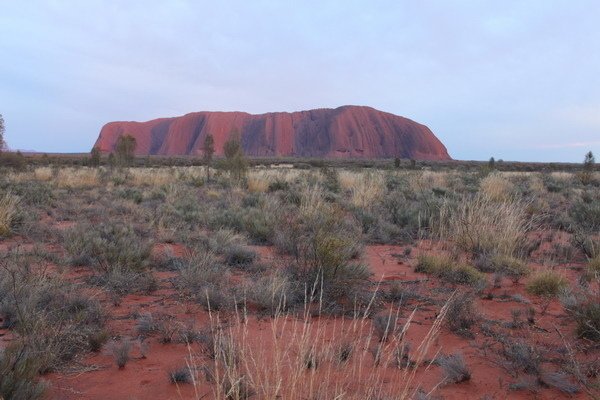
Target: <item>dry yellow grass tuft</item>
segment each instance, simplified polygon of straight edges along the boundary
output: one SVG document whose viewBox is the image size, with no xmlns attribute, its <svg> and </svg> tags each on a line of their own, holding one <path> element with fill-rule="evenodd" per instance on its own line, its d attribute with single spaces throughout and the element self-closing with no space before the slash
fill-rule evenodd
<svg viewBox="0 0 600 400">
<path fill-rule="evenodd" d="M 253 171 L 247 174 L 247 184 L 249 192 L 256 193 L 264 193 L 268 191 L 269 185 L 271 181 L 271 175 L 267 174 L 266 171 Z"/>
<path fill-rule="evenodd" d="M 505 177 L 500 173 L 495 172 L 489 175 L 480 181 L 480 191 L 491 200 L 498 201 L 506 201 L 510 199 L 514 196 L 515 190 L 514 185 Z"/>
<path fill-rule="evenodd" d="M 351 193 L 351 201 L 354 206 L 364 208 L 369 208 L 374 202 L 384 194 L 385 190 L 385 182 L 384 175 L 380 172 L 361 172 L 341 171 L 339 174 L 339 182 L 342 189 Z"/>
<path fill-rule="evenodd" d="M 33 172 L 33 173 L 35 180 L 42 181 L 51 181 L 53 178 L 53 171 L 51 167 L 37 167 Z"/>
<path fill-rule="evenodd" d="M 59 170 L 56 176 L 56 183 L 58 187 L 65 188 L 91 188 L 99 185 L 99 177 L 97 169 L 84 167 L 78 168 L 66 168 Z"/>
<path fill-rule="evenodd" d="M 129 168 L 128 172 L 132 184 L 138 186 L 153 186 L 153 187 L 166 185 L 175 181 L 177 176 L 177 172 L 176 169 L 166 168 Z"/>
</svg>

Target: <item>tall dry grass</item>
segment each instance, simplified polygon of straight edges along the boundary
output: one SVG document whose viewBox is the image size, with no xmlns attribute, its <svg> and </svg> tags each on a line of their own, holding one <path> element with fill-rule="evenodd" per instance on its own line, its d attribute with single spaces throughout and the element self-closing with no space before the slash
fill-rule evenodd
<svg viewBox="0 0 600 400">
<path fill-rule="evenodd" d="M 327 399 L 375 400 L 384 398 L 403 399 L 414 398 L 421 387 L 416 374 L 429 368 L 439 349 L 433 348 L 447 312 L 445 304 L 430 328 L 415 349 L 411 350 L 406 337 L 416 311 L 411 313 L 403 324 L 395 326 L 386 340 L 380 340 L 366 312 L 351 319 L 323 319 L 315 321 L 306 307 L 303 319 L 277 313 L 269 323 L 269 329 L 253 329 L 255 322 L 239 315 L 234 323 L 222 324 L 217 315 L 210 313 L 212 340 L 212 348 L 208 349 L 212 362 L 209 377 L 212 382 L 212 393 L 215 399 L 246 399 L 252 394 L 261 399 L 272 400 L 280 399 L 293 400 L 320 398 Z M 204 355 L 193 352 L 190 348 L 187 364 L 198 399 L 205 395 L 199 373 L 204 362 Z M 388 310 L 389 321 L 397 321 L 399 310 Z"/>
<path fill-rule="evenodd" d="M 499 202 L 485 193 L 479 193 L 474 196 L 465 196 L 455 205 L 447 201 L 443 205 L 440 210 L 439 221 L 432 221 L 432 226 L 436 226 L 440 238 L 452 242 L 460 249 L 474 253 L 490 253 L 511 256 L 517 256 L 526 239 L 526 234 L 532 227 L 533 221 L 526 211 L 528 203 L 514 198 Z"/>
</svg>

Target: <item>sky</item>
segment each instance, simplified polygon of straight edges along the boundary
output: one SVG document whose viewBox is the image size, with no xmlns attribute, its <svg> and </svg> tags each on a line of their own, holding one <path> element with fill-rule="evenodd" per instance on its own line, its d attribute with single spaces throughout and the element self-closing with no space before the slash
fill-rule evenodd
<svg viewBox="0 0 600 400">
<path fill-rule="evenodd" d="M 6 122 L 5 138 L 11 148 L 47 152 L 82 152 L 90 150 L 103 124 L 117 120 L 146 120 L 198 111 L 244 111 L 252 113 L 301 110 L 346 105 L 365 105 L 413 119 L 430 127 L 455 159 L 474 160 L 498 159 L 524 161 L 581 162 L 587 150 L 600 154 L 600 0 L 489 1 L 415 0 L 226 1 L 140 0 L 116 1 L 33 1 L 0 0 L 0 111 Z"/>
</svg>

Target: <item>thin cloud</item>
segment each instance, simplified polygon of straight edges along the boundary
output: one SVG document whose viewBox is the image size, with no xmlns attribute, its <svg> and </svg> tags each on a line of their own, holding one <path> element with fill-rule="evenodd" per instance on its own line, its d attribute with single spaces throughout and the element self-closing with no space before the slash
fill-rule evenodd
<svg viewBox="0 0 600 400">
<path fill-rule="evenodd" d="M 589 141 L 585 142 L 572 142 L 557 144 L 542 144 L 534 147 L 540 149 L 552 149 L 575 148 L 580 148 L 596 146 L 600 146 L 600 141 Z"/>
</svg>

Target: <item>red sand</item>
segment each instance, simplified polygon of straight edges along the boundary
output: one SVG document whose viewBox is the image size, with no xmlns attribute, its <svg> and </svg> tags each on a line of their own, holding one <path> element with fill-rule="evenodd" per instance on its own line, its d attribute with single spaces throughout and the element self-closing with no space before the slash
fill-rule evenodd
<svg viewBox="0 0 600 400">
<path fill-rule="evenodd" d="M 166 373 L 174 368 L 184 366 L 190 350 L 195 353 L 198 345 L 187 346 L 179 343 L 161 344 L 155 336 L 147 340 L 150 346 L 145 359 L 141 357 L 138 347 L 134 345 L 131 360 L 123 370 L 117 368 L 108 349 L 109 342 L 100 354 L 92 355 L 81 360 L 81 365 L 90 366 L 73 373 L 54 373 L 44 377 L 51 383 L 50 399 L 144 399 L 148 398 L 175 399 L 212 398 L 212 386 L 203 380 L 195 394 L 192 385 L 186 384 L 178 386 L 170 383 Z M 441 385 L 435 393 L 446 399 L 479 399 L 487 395 L 495 399 L 531 399 L 586 398 L 583 393 L 576 396 L 568 396 L 554 389 L 545 388 L 536 394 L 525 391 L 508 391 L 508 385 L 516 380 L 503 365 L 498 346 L 475 327 L 473 338 L 461 337 L 443 328 L 431 352 L 452 353 L 458 351 L 463 354 L 472 372 L 472 379 L 466 383 Z M 505 329 L 504 333 L 544 348 L 555 349 L 563 345 L 556 328 L 573 341 L 573 323 L 567 318 L 556 300 L 551 302 L 545 315 L 541 315 L 542 302 L 525 293 L 523 283 L 515 284 L 505 279 L 501 288 L 486 289 L 495 296 L 492 300 L 478 299 L 478 306 L 485 319 L 511 321 L 511 309 L 524 309 L 530 306 L 501 296 L 519 294 L 528 299 L 536 310 L 536 325 L 513 330 Z M 137 344 L 135 314 L 150 312 L 154 315 L 167 315 L 184 324 L 194 324 L 195 328 L 209 327 L 209 314 L 197 305 L 180 302 L 168 280 L 174 274 L 165 272 L 156 274 L 160 284 L 160 289 L 150 295 L 132 295 L 124 297 L 118 306 L 113 305 L 107 300 L 103 301 L 111 315 L 108 327 L 116 339 L 128 338 Z M 409 258 L 403 255 L 404 246 L 368 246 L 365 250 L 365 258 L 374 273 L 373 281 L 380 281 L 383 287 L 391 282 L 424 281 L 415 286 L 425 295 L 440 284 L 422 274 L 414 273 L 412 265 L 420 249 L 415 247 Z M 419 309 L 407 334 L 407 339 L 415 348 L 431 327 L 437 308 L 423 303 L 415 302 L 404 308 L 401 316 L 404 321 L 414 306 Z M 323 336 L 325 342 L 338 340 L 348 333 L 349 320 L 342 321 L 329 318 L 313 318 L 310 325 Z M 250 316 L 246 326 L 249 341 L 259 345 L 267 343 L 272 334 L 273 320 Z M 427 369 L 420 367 L 414 381 L 420 382 L 425 390 L 430 390 L 440 383 L 442 376 L 440 368 L 434 365 Z M 277 258 L 269 247 L 258 248 L 262 258 L 270 261 Z M 165 244 L 156 250 L 162 251 L 168 248 L 178 254 L 182 249 Z M 354 382 L 355 385 L 369 385 L 369 380 L 366 374 L 363 382 Z M 70 276 L 76 278 L 77 271 Z M 430 244 L 422 243 L 429 249 Z"/>
</svg>

